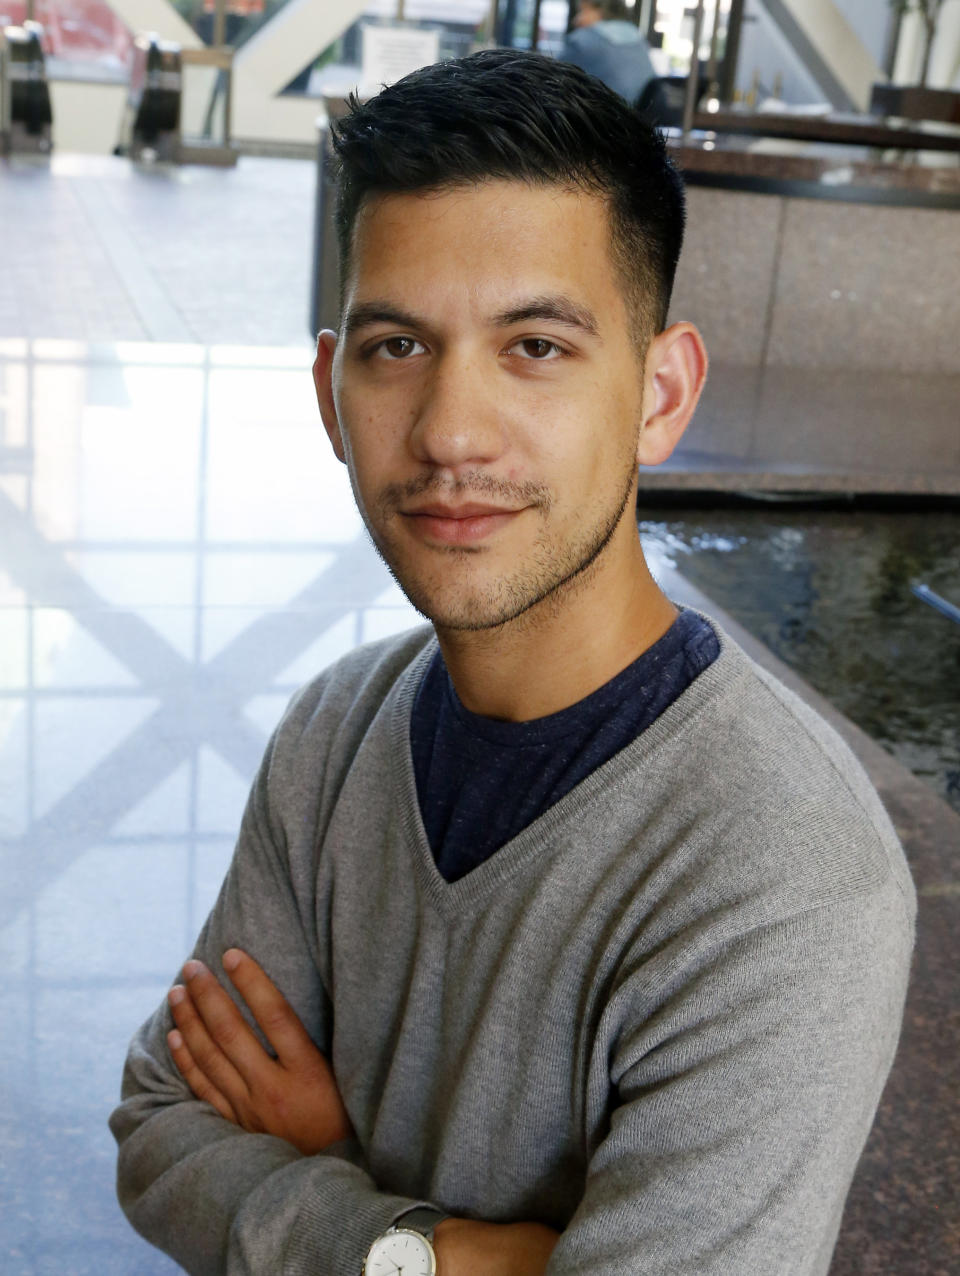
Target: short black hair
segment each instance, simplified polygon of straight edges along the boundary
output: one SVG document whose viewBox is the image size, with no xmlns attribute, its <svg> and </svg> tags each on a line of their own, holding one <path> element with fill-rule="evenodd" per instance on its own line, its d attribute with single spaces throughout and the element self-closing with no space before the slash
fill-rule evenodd
<svg viewBox="0 0 960 1276">
<path fill-rule="evenodd" d="M 579 188 L 606 199 L 610 211 L 612 255 L 638 335 L 643 342 L 665 327 L 673 281 L 682 243 L 685 215 L 684 185 L 668 154 L 663 137 L 644 117 L 599 80 L 575 66 L 539 54 L 509 49 L 495 49 L 421 68 L 363 103 L 351 96 L 347 115 L 331 127 L 340 176 L 336 220 L 341 276 L 341 302 L 349 270 L 354 224 L 366 199 L 382 194 L 438 191 L 496 178 Z"/>
</svg>

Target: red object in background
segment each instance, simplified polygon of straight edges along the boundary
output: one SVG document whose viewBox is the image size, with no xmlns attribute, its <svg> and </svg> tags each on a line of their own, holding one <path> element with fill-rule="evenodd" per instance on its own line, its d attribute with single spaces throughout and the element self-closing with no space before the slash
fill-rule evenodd
<svg viewBox="0 0 960 1276">
<path fill-rule="evenodd" d="M 245 16 L 262 13 L 264 9 L 264 0 L 226 0 L 225 12 Z M 215 12 L 216 6 L 215 0 L 204 0 L 204 12 L 209 13 Z"/>
<path fill-rule="evenodd" d="M 103 0 L 35 0 L 33 16 L 44 28 L 43 48 L 46 56 L 79 62 L 91 62 L 109 68 L 115 67 L 125 73 L 129 65 L 134 35 Z M 0 12 L 16 25 L 22 23 L 26 16 L 25 0 L 0 0 Z"/>
</svg>

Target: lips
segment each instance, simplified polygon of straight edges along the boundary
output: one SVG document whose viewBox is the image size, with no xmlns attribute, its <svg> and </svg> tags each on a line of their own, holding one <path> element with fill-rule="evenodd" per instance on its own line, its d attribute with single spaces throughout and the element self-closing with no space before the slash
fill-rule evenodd
<svg viewBox="0 0 960 1276">
<path fill-rule="evenodd" d="M 422 516 L 439 518 L 460 519 L 494 516 L 505 514 L 511 514 L 519 511 L 502 507 L 477 503 L 467 503 L 460 505 L 453 506 L 435 503 L 404 511 L 408 515 L 418 517 Z"/>
<path fill-rule="evenodd" d="M 445 545 L 475 545 L 494 534 L 523 512 L 523 508 L 511 509 L 479 503 L 466 503 L 459 505 L 449 505 L 434 503 L 401 512 L 410 529 L 419 537 L 428 541 Z"/>
</svg>

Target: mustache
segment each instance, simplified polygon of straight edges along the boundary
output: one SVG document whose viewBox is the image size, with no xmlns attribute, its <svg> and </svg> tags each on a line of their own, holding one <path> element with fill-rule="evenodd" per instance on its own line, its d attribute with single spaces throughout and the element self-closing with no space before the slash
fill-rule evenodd
<svg viewBox="0 0 960 1276">
<path fill-rule="evenodd" d="M 388 484 L 380 493 L 377 503 L 382 513 L 388 513 L 423 495 L 442 497 L 462 498 L 469 495 L 494 498 L 504 505 L 535 505 L 547 512 L 552 504 L 552 496 L 547 486 L 531 481 L 516 483 L 479 471 L 473 471 L 452 480 L 438 473 L 425 473 L 408 481 Z"/>
</svg>

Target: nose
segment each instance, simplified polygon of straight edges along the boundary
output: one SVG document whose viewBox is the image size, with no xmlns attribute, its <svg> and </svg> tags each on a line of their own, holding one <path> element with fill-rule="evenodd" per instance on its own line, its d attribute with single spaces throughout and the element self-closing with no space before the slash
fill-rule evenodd
<svg viewBox="0 0 960 1276">
<path fill-rule="evenodd" d="M 417 460 L 429 465 L 455 470 L 490 463 L 501 457 L 508 442 L 502 409 L 507 405 L 498 403 L 497 370 L 484 365 L 482 360 L 467 353 L 449 352 L 438 361 L 424 389 L 410 437 L 411 448 Z"/>
</svg>

